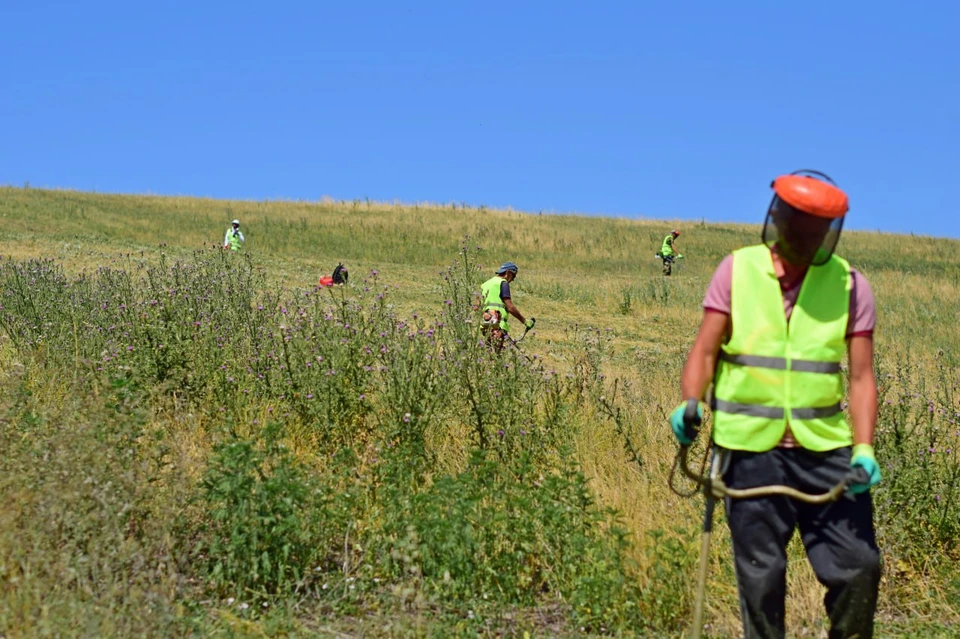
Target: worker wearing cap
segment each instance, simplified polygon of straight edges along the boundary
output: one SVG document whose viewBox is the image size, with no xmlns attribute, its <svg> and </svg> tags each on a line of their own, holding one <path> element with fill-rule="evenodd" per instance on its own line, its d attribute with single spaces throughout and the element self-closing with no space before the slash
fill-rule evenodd
<svg viewBox="0 0 960 639">
<path fill-rule="evenodd" d="M 720 263 L 706 292 L 702 322 L 682 375 L 683 398 L 702 400 L 712 380 L 713 444 L 721 453 L 723 480 L 733 489 L 783 484 L 807 493 L 823 493 L 844 480 L 852 468 L 863 468 L 867 483 L 852 484 L 837 502 L 813 506 L 781 495 L 726 501 L 727 517 L 731 532 L 745 637 L 783 637 L 785 633 L 786 547 L 797 527 L 817 579 L 826 587 L 825 605 L 831 624 L 830 637 L 871 637 L 880 576 L 880 560 L 874 532 L 870 488 L 881 480 L 872 445 L 877 412 L 877 390 L 873 365 L 874 298 L 867 280 L 834 252 L 848 207 L 847 195 L 822 173 L 804 171 L 776 178 L 760 245 L 739 249 Z M 689 444 L 696 431 L 684 423 L 683 405 L 671 414 L 671 426 L 681 444 Z M 849 426 L 843 412 L 844 384 L 840 361 L 847 355 L 849 366 Z"/>
<path fill-rule="evenodd" d="M 680 231 L 674 230 L 664 238 L 659 254 L 663 262 L 663 274 L 670 277 L 672 270 L 672 264 L 674 260 L 681 256 L 675 251 L 675 242 L 680 235 Z"/>
<path fill-rule="evenodd" d="M 224 250 L 228 248 L 233 251 L 239 251 L 245 241 L 245 239 L 240 229 L 240 220 L 234 219 L 231 226 L 226 232 L 223 245 Z"/>
<path fill-rule="evenodd" d="M 517 265 L 509 261 L 502 264 L 497 270 L 495 275 L 481 285 L 481 310 L 483 314 L 482 324 L 492 344 L 499 349 L 509 331 L 509 315 L 513 316 L 529 330 L 535 325 L 535 318 L 526 319 L 513 302 L 510 287 L 510 283 L 514 281 L 518 272 Z"/>
</svg>

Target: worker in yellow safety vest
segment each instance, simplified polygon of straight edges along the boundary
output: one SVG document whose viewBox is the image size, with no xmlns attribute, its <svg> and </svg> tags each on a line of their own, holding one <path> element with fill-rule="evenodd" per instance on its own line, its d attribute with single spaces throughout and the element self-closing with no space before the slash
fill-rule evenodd
<svg viewBox="0 0 960 639">
<path fill-rule="evenodd" d="M 844 480 L 852 468 L 863 468 L 863 483 L 853 483 L 839 501 L 822 505 L 805 504 L 783 495 L 726 501 L 727 518 L 731 533 L 745 637 L 784 637 L 787 545 L 797 527 L 814 573 L 826 589 L 825 604 L 831 625 L 830 637 L 871 638 L 880 577 L 880 557 L 875 538 L 870 489 L 882 479 L 872 446 L 877 414 L 877 389 L 873 364 L 874 297 L 867 280 L 834 252 L 848 208 L 848 196 L 821 172 L 802 171 L 776 178 L 762 236 L 764 243 L 736 250 L 719 265 L 705 295 L 702 321 L 682 374 L 683 399 L 703 400 L 712 381 L 713 444 L 720 452 L 722 478 L 731 489 L 781 484 L 809 493 L 822 493 Z M 692 412 L 684 418 L 685 403 L 671 414 L 671 427 L 680 444 L 689 444 L 696 433 Z M 841 364 L 848 357 L 849 426 L 844 411 L 844 383 Z"/>
<path fill-rule="evenodd" d="M 670 234 L 665 237 L 660 250 L 657 254 L 662 260 L 663 264 L 663 274 L 670 277 L 672 270 L 672 265 L 675 260 L 684 257 L 676 251 L 675 244 L 680 235 L 679 230 L 673 230 Z"/>
<path fill-rule="evenodd" d="M 232 222 L 231 227 L 226 231 L 223 246 L 224 249 L 229 249 L 232 251 L 240 251 L 245 240 L 243 234 L 240 230 L 240 224 L 239 220 L 235 219 Z"/>
<path fill-rule="evenodd" d="M 523 323 L 527 330 L 532 329 L 536 321 L 533 317 L 526 319 L 513 302 L 510 285 L 516 278 L 518 271 L 517 265 L 509 261 L 502 264 L 497 270 L 495 275 L 481 285 L 481 296 L 482 326 L 487 336 L 488 342 L 498 350 L 502 348 L 503 342 L 509 332 L 509 315 L 513 316 L 519 321 Z"/>
</svg>

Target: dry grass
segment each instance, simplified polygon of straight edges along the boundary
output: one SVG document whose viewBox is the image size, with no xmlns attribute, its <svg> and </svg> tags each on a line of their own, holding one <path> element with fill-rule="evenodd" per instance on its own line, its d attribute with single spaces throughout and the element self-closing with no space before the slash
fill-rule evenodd
<svg viewBox="0 0 960 639">
<path fill-rule="evenodd" d="M 482 248 L 486 270 L 507 258 L 521 264 L 515 300 L 524 313 L 538 317 L 537 333 L 523 342 L 524 351 L 539 354 L 557 370 L 569 370 L 580 335 L 574 327 L 610 328 L 604 371 L 610 378 L 619 377 L 633 384 L 638 400 L 629 415 L 631 432 L 642 442 L 643 467 L 629 461 L 610 421 L 599 415 L 585 415 L 575 446 L 599 503 L 616 508 L 637 544 L 635 558 L 642 572 L 646 569 L 645 536 L 651 530 L 696 529 L 699 523 L 699 503 L 673 495 L 665 486 L 675 448 L 663 417 L 679 400 L 679 372 L 700 318 L 700 300 L 715 266 L 731 249 L 756 241 L 759 227 L 522 214 L 518 212 L 444 206 L 343 202 L 224 201 L 177 197 L 131 196 L 0 188 L 0 255 L 4 260 L 52 256 L 74 271 L 91 271 L 131 253 L 185 255 L 199 247 L 219 244 L 230 218 L 241 218 L 249 252 L 266 268 L 271 281 L 291 286 L 310 285 L 341 261 L 347 262 L 354 282 L 376 268 L 381 280 L 397 286 L 394 297 L 403 312 L 431 314 L 442 301 L 436 274 L 456 253 L 464 235 Z M 929 362 L 939 352 L 960 356 L 956 322 L 960 299 L 960 242 L 865 233 L 845 233 L 839 251 L 871 280 L 878 302 L 877 350 L 884 357 Z M 718 526 L 708 607 L 709 621 L 716 636 L 734 636 L 739 627 L 726 528 Z M 793 561 L 789 579 L 788 625 L 793 636 L 816 636 L 822 624 L 822 590 L 805 562 Z M 177 472 L 196 478 L 211 446 L 201 423 L 181 421 L 172 428 Z M 653 257 L 664 234 L 674 227 L 681 229 L 680 251 L 687 256 L 672 279 L 663 278 Z M 916 614 L 935 615 L 944 621 L 960 622 L 960 612 L 918 590 Z M 889 611 L 916 582 L 885 581 L 882 606 Z M 58 402 L 56 387 L 37 387 L 38 399 Z M 0 364 L 6 371 L 16 365 L 8 348 L 3 351 Z M 159 423 L 178 418 L 172 410 L 152 417 Z M 304 454 L 313 447 L 307 439 L 298 446 Z M 696 554 L 695 538 L 688 552 Z"/>
</svg>

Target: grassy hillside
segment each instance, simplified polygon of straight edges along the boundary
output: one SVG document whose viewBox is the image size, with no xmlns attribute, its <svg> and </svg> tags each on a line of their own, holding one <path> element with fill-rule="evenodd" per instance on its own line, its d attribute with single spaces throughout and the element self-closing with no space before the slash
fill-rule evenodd
<svg viewBox="0 0 960 639">
<path fill-rule="evenodd" d="M 679 371 L 699 321 L 702 294 L 717 263 L 732 250 L 757 241 L 759 226 L 552 216 L 435 205 L 389 205 L 367 202 L 243 202 L 2 188 L 0 192 L 0 283 L 4 316 L 0 350 L 3 461 L 0 470 L 0 634 L 224 635 L 609 633 L 677 636 L 689 620 L 701 500 L 676 496 L 666 487 L 675 448 L 664 416 L 679 400 Z M 885 566 L 880 618 L 885 635 L 956 632 L 960 617 L 960 480 L 957 311 L 960 294 L 960 242 L 869 233 L 845 233 L 837 250 L 869 278 L 878 301 L 877 352 L 882 398 L 878 452 L 886 479 L 874 495 Z M 538 326 L 520 347 L 496 359 L 476 347 L 468 300 L 477 283 L 507 258 L 520 264 L 514 301 Z M 726 527 L 720 525 L 707 602 L 711 634 L 730 637 L 739 625 Z M 794 636 L 822 628 L 821 591 L 796 546 L 790 575 L 789 624 Z M 663 278 L 653 256 L 669 229 L 680 228 L 683 259 L 672 278 Z M 239 218 L 248 243 L 241 257 L 217 249 L 232 218 Z M 332 293 L 312 286 L 341 260 L 350 267 L 351 285 Z"/>
</svg>

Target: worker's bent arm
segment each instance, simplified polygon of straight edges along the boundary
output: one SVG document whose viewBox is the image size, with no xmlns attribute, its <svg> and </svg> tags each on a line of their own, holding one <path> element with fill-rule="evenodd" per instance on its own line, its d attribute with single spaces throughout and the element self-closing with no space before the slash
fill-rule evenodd
<svg viewBox="0 0 960 639">
<path fill-rule="evenodd" d="M 877 416 L 877 388 L 873 365 L 874 359 L 873 336 L 852 336 L 848 341 L 848 351 L 850 376 L 849 387 L 849 405 L 853 426 L 853 444 L 872 444 Z"/>
<path fill-rule="evenodd" d="M 522 323 L 525 323 L 525 319 L 518 309 L 513 303 L 511 297 L 503 300 L 505 306 L 508 313 L 513 316 Z"/>
<path fill-rule="evenodd" d="M 729 330 L 730 316 L 723 313 L 708 310 L 704 314 L 697 336 L 688 356 L 682 375 L 682 391 L 684 399 L 696 398 L 703 399 L 706 390 L 714 376 L 717 354 Z"/>
</svg>

